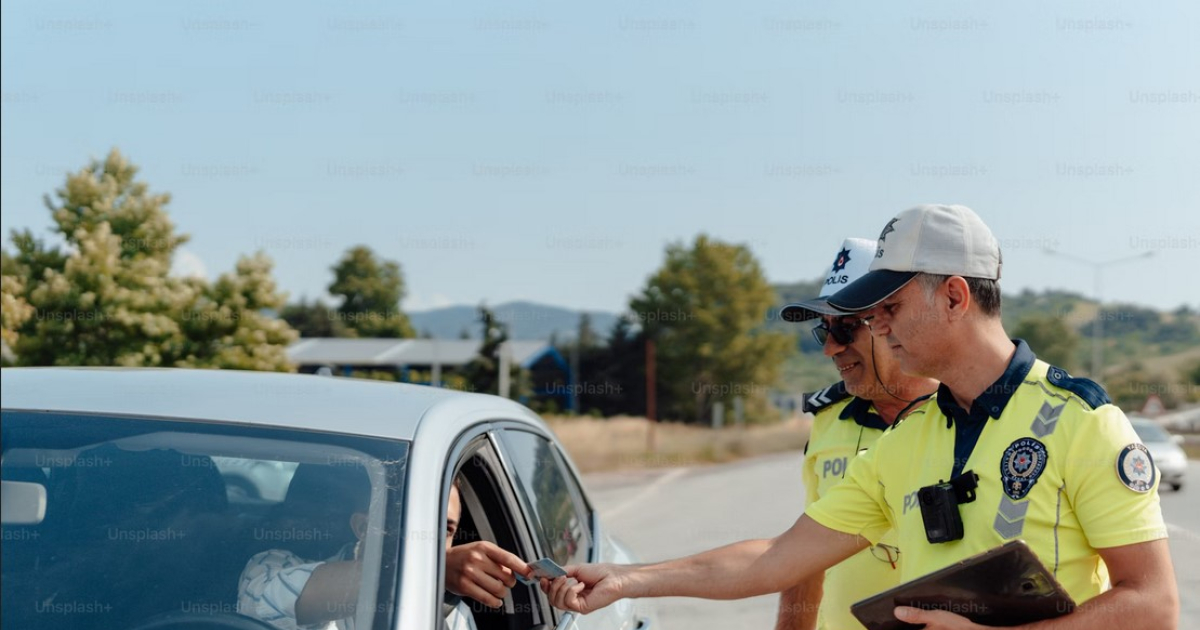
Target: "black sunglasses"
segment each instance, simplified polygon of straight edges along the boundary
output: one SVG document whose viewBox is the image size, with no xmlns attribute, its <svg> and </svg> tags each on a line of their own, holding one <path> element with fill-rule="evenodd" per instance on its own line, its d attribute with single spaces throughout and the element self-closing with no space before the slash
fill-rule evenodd
<svg viewBox="0 0 1200 630">
<path fill-rule="evenodd" d="M 812 329 L 813 336 L 819 345 L 824 346 L 827 340 L 831 335 L 839 345 L 847 345 L 852 344 L 854 331 L 867 321 L 864 319 L 855 319 L 848 322 L 836 321 L 831 325 L 823 322 Z"/>
</svg>

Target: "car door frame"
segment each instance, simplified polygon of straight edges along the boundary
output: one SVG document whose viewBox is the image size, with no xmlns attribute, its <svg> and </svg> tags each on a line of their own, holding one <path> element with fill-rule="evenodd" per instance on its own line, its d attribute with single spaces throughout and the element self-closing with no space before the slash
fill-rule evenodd
<svg viewBox="0 0 1200 630">
<path fill-rule="evenodd" d="M 503 431 L 518 431 L 532 434 L 549 442 L 555 454 L 555 460 L 559 468 L 573 482 L 566 485 L 577 510 L 582 508 L 587 529 L 585 538 L 588 545 L 586 557 L 589 563 L 597 562 L 599 550 L 599 540 L 596 534 L 597 528 L 596 512 L 587 498 L 577 472 L 569 458 L 562 451 L 561 446 L 553 435 L 537 426 L 529 423 L 509 421 L 496 421 L 493 427 L 493 440 L 499 447 L 506 473 L 509 477 L 524 514 L 524 520 L 538 551 L 538 557 L 548 557 L 549 550 L 542 548 L 540 532 L 541 528 L 534 508 L 528 502 L 523 488 L 518 488 L 519 482 L 509 449 L 502 436 Z M 578 618 L 572 613 L 553 609 L 555 628 L 572 627 L 571 622 Z"/>
<path fill-rule="evenodd" d="M 443 472 L 441 518 L 444 523 L 448 507 L 449 491 L 458 470 L 478 457 L 494 482 L 499 495 L 495 497 L 511 521 L 510 526 L 519 548 L 513 553 L 524 558 L 540 553 L 540 545 L 527 512 L 521 502 L 521 493 L 506 461 L 497 426 L 507 421 L 499 420 L 476 425 L 463 433 L 457 438 L 447 457 L 447 465 Z M 551 607 L 548 599 L 539 587 L 530 588 L 535 607 L 532 612 L 544 625 L 557 622 L 558 612 Z M 505 597 L 504 607 L 507 614 L 517 614 L 515 601 L 511 593 Z M 443 584 L 445 577 L 445 557 L 442 553 L 438 568 L 438 578 Z M 496 515 L 488 515 L 489 528 L 494 528 L 491 522 Z M 483 514 L 472 513 L 477 522 Z M 472 491 L 479 492 L 478 488 L 472 487 Z"/>
</svg>

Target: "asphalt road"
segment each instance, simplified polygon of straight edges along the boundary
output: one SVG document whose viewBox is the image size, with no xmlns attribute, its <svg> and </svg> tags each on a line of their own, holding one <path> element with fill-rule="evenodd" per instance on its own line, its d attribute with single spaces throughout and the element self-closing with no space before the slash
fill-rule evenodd
<svg viewBox="0 0 1200 630">
<path fill-rule="evenodd" d="M 645 562 L 682 556 L 744 539 L 774 536 L 788 528 L 802 511 L 805 496 L 800 479 L 800 454 L 794 453 L 753 459 L 717 466 L 589 475 L 584 480 L 606 526 Z M 1180 628 L 1200 628 L 1200 462 L 1193 462 L 1182 492 L 1162 491 L 1161 499 L 1171 538 L 1171 547 L 1182 604 Z M 777 595 L 734 601 L 710 601 L 686 598 L 665 598 L 657 601 L 662 630 L 727 630 L 731 628 L 773 628 Z"/>
</svg>

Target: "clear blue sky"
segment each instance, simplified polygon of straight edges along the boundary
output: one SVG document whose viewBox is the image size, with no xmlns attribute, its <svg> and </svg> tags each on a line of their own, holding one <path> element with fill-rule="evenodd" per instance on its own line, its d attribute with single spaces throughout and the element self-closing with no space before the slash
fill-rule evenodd
<svg viewBox="0 0 1200 630">
<path fill-rule="evenodd" d="M 116 145 L 142 167 L 143 180 L 174 195 L 170 210 L 180 230 L 193 236 L 177 266 L 214 275 L 231 268 L 238 255 L 263 248 L 275 261 L 278 282 L 294 297 L 323 295 L 331 265 L 349 245 L 364 243 L 402 264 L 408 283 L 407 309 L 525 299 L 578 308 L 620 310 L 662 260 L 663 244 L 701 233 L 750 245 L 773 282 L 816 278 L 845 236 L 874 237 L 892 214 L 922 201 L 964 203 L 983 215 L 1005 247 L 1004 289 L 1059 287 L 1092 294 L 1090 269 L 1043 254 L 1045 246 L 1101 261 L 1155 250 L 1155 258 L 1114 266 L 1105 273 L 1104 297 L 1167 308 L 1200 304 L 1200 7 L 1196 2 L 724 2 L 711 0 L 581 3 L 547 2 L 320 2 L 8 2 L 2 3 L 2 207 L 4 232 L 26 226 L 44 234 L 51 222 L 40 200 L 74 170 Z"/>
</svg>

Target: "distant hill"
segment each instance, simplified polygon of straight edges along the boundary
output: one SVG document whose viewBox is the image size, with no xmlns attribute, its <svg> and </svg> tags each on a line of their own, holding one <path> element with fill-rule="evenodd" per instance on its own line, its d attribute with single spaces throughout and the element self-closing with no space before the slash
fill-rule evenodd
<svg viewBox="0 0 1200 630">
<path fill-rule="evenodd" d="M 1101 309 L 1094 301 L 1076 293 L 1052 290 L 1038 292 L 1027 290 L 1003 294 L 1002 317 L 1006 330 L 1012 331 L 1021 320 L 1030 316 L 1051 316 L 1063 319 L 1080 337 L 1074 363 L 1079 372 L 1086 374 L 1092 351 L 1092 323 L 1099 315 L 1104 325 L 1104 354 L 1106 374 L 1127 370 L 1141 365 L 1169 375 L 1176 374 L 1182 367 L 1194 364 L 1200 352 L 1200 314 L 1185 306 L 1168 312 L 1131 304 L 1105 303 Z M 794 387 L 810 390 L 836 380 L 836 373 L 811 336 L 810 330 L 815 323 L 795 325 L 778 320 L 778 310 L 783 304 L 815 297 L 820 284 L 816 280 L 774 284 L 779 301 L 767 318 L 769 329 L 795 333 L 800 352 L 790 358 L 784 369 L 784 381 Z"/>
<path fill-rule="evenodd" d="M 554 335 L 561 341 L 575 338 L 582 311 L 524 301 L 513 301 L 491 307 L 498 320 L 508 325 L 510 338 L 517 340 L 545 340 Z M 432 310 L 407 313 L 418 334 L 427 334 L 438 339 L 458 339 L 464 330 L 473 339 L 480 338 L 481 330 L 477 306 L 452 306 Z M 601 311 L 586 311 L 591 319 L 591 327 L 599 337 L 605 339 L 618 319 L 618 314 Z"/>
</svg>

